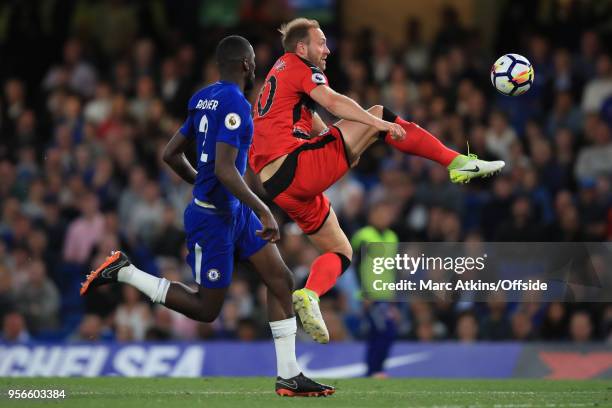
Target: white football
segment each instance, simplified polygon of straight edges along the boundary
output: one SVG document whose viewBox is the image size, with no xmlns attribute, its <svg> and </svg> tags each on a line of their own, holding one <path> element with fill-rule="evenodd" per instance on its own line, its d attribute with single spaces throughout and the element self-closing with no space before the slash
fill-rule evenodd
<svg viewBox="0 0 612 408">
<path fill-rule="evenodd" d="M 501 93 L 508 96 L 516 96 L 521 95 L 528 91 L 532 85 L 534 80 L 534 71 L 530 62 L 524 57 L 518 54 L 505 54 L 495 61 L 491 70 L 491 81 L 494 87 Z"/>
</svg>

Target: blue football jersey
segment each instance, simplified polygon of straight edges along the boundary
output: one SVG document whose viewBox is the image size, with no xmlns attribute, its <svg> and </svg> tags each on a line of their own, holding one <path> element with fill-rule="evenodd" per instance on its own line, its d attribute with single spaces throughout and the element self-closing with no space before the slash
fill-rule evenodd
<svg viewBox="0 0 612 408">
<path fill-rule="evenodd" d="M 223 142 L 238 148 L 238 153 L 235 165 L 242 176 L 246 170 L 248 151 L 252 140 L 253 130 L 253 123 L 251 115 L 251 106 L 235 83 L 224 81 L 219 81 L 196 92 L 191 98 L 188 105 L 189 114 L 180 130 L 181 134 L 190 139 L 196 138 L 197 150 L 197 175 L 193 192 L 194 197 L 198 200 L 212 204 L 219 209 L 236 209 L 239 202 L 220 182 L 214 174 L 216 142 Z"/>
</svg>

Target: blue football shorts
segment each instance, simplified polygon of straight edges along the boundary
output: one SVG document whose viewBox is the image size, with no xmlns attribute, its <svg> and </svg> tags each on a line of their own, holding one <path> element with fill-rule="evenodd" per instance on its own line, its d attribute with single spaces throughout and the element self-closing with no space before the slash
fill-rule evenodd
<svg viewBox="0 0 612 408">
<path fill-rule="evenodd" d="M 187 261 L 191 268 L 195 281 L 200 285 L 206 288 L 226 288 L 231 284 L 235 256 L 240 260 L 245 260 L 263 248 L 267 242 L 254 233 L 262 228 L 261 222 L 250 208 L 241 203 L 233 210 L 222 211 L 214 208 L 205 208 L 192 201 L 184 211 L 184 224 L 188 249 Z"/>
</svg>

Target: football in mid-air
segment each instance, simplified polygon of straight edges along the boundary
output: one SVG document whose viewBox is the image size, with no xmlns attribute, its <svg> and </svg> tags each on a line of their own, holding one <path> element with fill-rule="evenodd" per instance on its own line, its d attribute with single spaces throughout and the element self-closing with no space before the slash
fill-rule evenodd
<svg viewBox="0 0 612 408">
<path fill-rule="evenodd" d="M 501 93 L 508 96 L 517 96 L 523 94 L 529 90 L 533 83 L 534 79 L 534 71 L 530 62 L 524 57 L 518 54 L 505 54 L 495 61 L 491 69 L 491 80 L 494 87 Z"/>
</svg>

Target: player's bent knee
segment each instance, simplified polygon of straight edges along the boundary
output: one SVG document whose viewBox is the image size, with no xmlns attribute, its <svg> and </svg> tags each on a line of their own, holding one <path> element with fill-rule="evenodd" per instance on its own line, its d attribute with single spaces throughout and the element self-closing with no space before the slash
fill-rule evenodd
<svg viewBox="0 0 612 408">
<path fill-rule="evenodd" d="M 209 303 L 201 301 L 199 306 L 197 310 L 193 311 L 189 317 L 195 320 L 205 323 L 210 323 L 214 321 L 219 315 L 221 311 L 222 305 L 212 305 Z"/>
<path fill-rule="evenodd" d="M 344 273 L 349 267 L 351 263 L 352 255 L 352 249 L 349 257 L 342 253 L 336 251 L 336 256 L 337 254 L 340 259 L 341 263 L 341 273 Z"/>
<path fill-rule="evenodd" d="M 347 243 L 346 245 L 342 245 L 331 251 L 329 252 L 334 252 L 340 255 L 341 254 L 350 260 L 353 256 L 353 248 Z"/>
<path fill-rule="evenodd" d="M 193 317 L 194 319 L 204 323 L 212 323 L 218 316 L 220 311 L 206 311 L 204 310 L 196 314 L 198 315 Z"/>
</svg>

